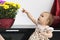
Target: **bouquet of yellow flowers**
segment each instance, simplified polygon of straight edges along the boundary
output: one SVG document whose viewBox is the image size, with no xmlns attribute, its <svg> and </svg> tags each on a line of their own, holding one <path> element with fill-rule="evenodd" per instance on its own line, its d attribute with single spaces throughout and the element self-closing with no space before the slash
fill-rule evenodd
<svg viewBox="0 0 60 40">
<path fill-rule="evenodd" d="M 3 4 L 3 2 L 0 2 L 0 18 L 15 18 L 16 14 L 17 14 L 17 10 L 20 8 L 20 4 L 18 4 L 11 2 L 6 2 L 6 0 Z"/>
</svg>

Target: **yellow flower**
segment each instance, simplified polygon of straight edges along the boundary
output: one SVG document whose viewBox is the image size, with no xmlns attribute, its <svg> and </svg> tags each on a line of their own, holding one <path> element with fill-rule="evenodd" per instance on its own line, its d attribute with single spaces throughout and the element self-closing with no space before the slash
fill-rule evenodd
<svg viewBox="0 0 60 40">
<path fill-rule="evenodd" d="M 6 2 L 3 4 L 8 4 L 13 5 L 15 3 L 11 2 Z"/>
<path fill-rule="evenodd" d="M 9 2 L 11 6 L 12 5 L 15 4 L 13 2 Z"/>
<path fill-rule="evenodd" d="M 22 6 L 20 4 L 16 4 L 18 7 L 19 8 Z"/>
<path fill-rule="evenodd" d="M 15 7 L 16 7 L 16 4 L 11 4 Z"/>
<path fill-rule="evenodd" d="M 3 9 L 8 9 L 10 7 L 7 5 L 2 6 L 5 8 Z"/>
<path fill-rule="evenodd" d="M 0 6 L 3 6 L 1 3 Z"/>
<path fill-rule="evenodd" d="M 10 4 L 10 2 L 4 2 L 4 4 Z"/>
</svg>

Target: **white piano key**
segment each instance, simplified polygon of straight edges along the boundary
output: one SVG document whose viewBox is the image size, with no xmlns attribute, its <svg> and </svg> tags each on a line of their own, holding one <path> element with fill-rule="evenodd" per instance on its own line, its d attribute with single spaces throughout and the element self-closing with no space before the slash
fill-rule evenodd
<svg viewBox="0 0 60 40">
<path fill-rule="evenodd" d="M 18 32 L 20 30 L 5 30 L 8 32 Z"/>
</svg>

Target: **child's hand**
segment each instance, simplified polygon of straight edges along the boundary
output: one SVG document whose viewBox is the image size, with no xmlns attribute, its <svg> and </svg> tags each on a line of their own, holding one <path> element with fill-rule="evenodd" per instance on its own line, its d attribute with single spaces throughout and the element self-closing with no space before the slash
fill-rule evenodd
<svg viewBox="0 0 60 40">
<path fill-rule="evenodd" d="M 22 7 L 22 12 L 25 13 L 29 13 L 24 9 Z"/>
</svg>

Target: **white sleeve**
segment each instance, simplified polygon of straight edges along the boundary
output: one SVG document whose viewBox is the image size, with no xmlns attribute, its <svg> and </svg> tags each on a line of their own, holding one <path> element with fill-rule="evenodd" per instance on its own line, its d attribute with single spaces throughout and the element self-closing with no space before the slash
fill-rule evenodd
<svg viewBox="0 0 60 40">
<path fill-rule="evenodd" d="M 54 28 L 53 27 L 49 27 L 48 30 L 52 32 L 53 32 Z"/>
</svg>

